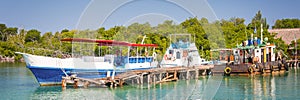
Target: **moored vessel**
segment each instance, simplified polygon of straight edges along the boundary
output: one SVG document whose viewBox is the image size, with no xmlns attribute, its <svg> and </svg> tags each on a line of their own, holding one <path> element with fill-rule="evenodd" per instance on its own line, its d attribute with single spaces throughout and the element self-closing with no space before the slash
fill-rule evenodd
<svg viewBox="0 0 300 100">
<path fill-rule="evenodd" d="M 107 40 L 101 40 L 78 38 L 67 38 L 60 41 L 76 42 L 85 43 L 90 43 L 90 45 L 104 46 L 115 47 L 119 47 L 128 48 L 125 50 L 121 49 L 117 49 L 110 54 L 106 54 L 102 56 L 79 56 L 68 58 L 61 58 L 41 56 L 29 54 L 28 53 L 16 52 L 18 54 L 22 54 L 24 59 L 26 63 L 26 67 L 30 69 L 41 86 L 42 85 L 48 85 L 61 84 L 62 78 L 64 76 L 76 75 L 81 77 L 88 78 L 94 78 L 113 77 L 118 74 L 125 72 L 129 70 L 137 70 L 148 69 L 157 67 L 157 61 L 155 61 L 155 55 L 150 54 L 146 50 L 144 54 L 140 54 L 136 51 L 132 54 L 133 51 L 138 49 L 134 48 L 153 48 L 152 54 L 157 46 L 156 44 L 142 44 L 130 43 L 121 41 Z"/>
<path fill-rule="evenodd" d="M 288 66 L 286 62 L 286 57 L 283 56 L 283 52 L 279 50 L 277 50 L 275 44 L 268 43 L 268 39 L 266 37 L 263 43 L 260 39 L 254 38 L 256 39 L 250 39 L 246 41 L 244 41 L 241 45 L 237 45 L 237 48 L 227 49 L 211 50 L 212 52 L 217 51 L 223 54 L 224 55 L 219 57 L 219 60 L 224 60 L 228 63 L 225 66 L 223 71 L 225 76 L 226 75 L 236 74 L 240 75 L 257 74 L 271 73 L 272 72 L 288 71 Z"/>
<path fill-rule="evenodd" d="M 170 37 L 170 45 L 167 49 L 164 55 L 160 65 L 162 67 L 180 67 L 178 66 L 185 67 L 194 67 L 208 64 L 208 62 L 200 56 L 196 45 L 195 42 L 192 42 L 190 34 L 171 34 Z"/>
</svg>

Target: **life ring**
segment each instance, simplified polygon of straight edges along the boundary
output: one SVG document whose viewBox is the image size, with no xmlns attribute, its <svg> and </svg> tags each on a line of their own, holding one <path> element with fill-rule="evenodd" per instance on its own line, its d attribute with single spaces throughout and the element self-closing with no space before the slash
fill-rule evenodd
<svg viewBox="0 0 300 100">
<path fill-rule="evenodd" d="M 249 73 L 253 73 L 253 71 L 254 71 L 252 67 L 249 67 L 248 69 Z"/>
<path fill-rule="evenodd" d="M 230 75 L 231 71 L 231 69 L 228 65 L 224 70 L 225 75 Z"/>
</svg>

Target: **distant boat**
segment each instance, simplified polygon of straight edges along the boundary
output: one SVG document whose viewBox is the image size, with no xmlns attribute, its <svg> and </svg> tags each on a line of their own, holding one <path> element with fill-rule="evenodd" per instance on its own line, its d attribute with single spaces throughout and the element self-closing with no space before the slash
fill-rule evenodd
<svg viewBox="0 0 300 100">
<path fill-rule="evenodd" d="M 267 41 L 269 39 L 265 38 L 263 42 L 255 36 L 255 39 L 249 39 L 245 41 L 239 45 L 238 44 L 236 48 L 226 49 L 219 49 L 211 50 L 211 52 L 216 52 L 217 54 L 221 54 L 217 58 L 224 64 L 219 66 L 225 69 L 223 69 L 219 68 L 219 70 L 215 70 L 215 72 L 223 72 L 225 76 L 226 75 L 237 74 L 235 75 L 252 74 L 260 74 L 277 72 L 284 71 L 288 71 L 289 69 L 287 63 L 284 58 L 282 52 L 277 52 L 281 50 L 277 49 L 275 44 L 272 44 Z M 216 66 L 215 69 L 217 68 Z"/>
<path fill-rule="evenodd" d="M 167 49 L 164 55 L 160 65 L 162 67 L 177 67 L 181 66 L 186 67 L 191 67 L 195 66 L 206 65 L 210 63 L 211 62 L 206 61 L 205 59 L 201 58 L 198 52 L 198 50 L 195 43 L 193 42 L 191 42 L 191 35 L 189 34 L 171 34 L 170 36 L 171 42 L 170 40 L 170 45 Z"/>
<path fill-rule="evenodd" d="M 137 53 L 134 55 L 129 54 L 132 52 L 132 48 L 140 48 L 145 47 L 150 48 L 154 48 L 152 54 L 157 46 L 156 44 L 138 44 L 119 41 L 109 40 L 96 40 L 92 39 L 74 38 L 67 38 L 60 41 L 80 42 L 89 43 L 94 43 L 99 46 L 120 46 L 129 48 L 126 54 L 122 54 L 122 51 L 117 52 L 114 54 L 109 54 L 102 56 L 97 57 L 93 56 L 87 56 L 67 58 L 61 59 L 63 58 L 58 58 L 42 56 L 34 55 L 26 53 L 16 52 L 18 54 L 22 54 L 24 59 L 26 63 L 26 67 L 29 68 L 36 78 L 40 85 L 48 85 L 61 84 L 62 77 L 65 76 L 75 75 L 86 78 L 97 78 L 110 77 L 114 77 L 114 75 L 122 73 L 128 70 L 137 70 L 153 68 L 157 67 L 157 61 L 155 61 L 155 54 L 149 56 L 147 51 L 143 56 Z"/>
</svg>

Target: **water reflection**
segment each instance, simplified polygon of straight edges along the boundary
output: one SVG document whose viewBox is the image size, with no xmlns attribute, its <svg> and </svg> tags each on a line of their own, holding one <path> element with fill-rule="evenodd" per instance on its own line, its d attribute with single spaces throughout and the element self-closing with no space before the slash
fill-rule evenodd
<svg viewBox="0 0 300 100">
<path fill-rule="evenodd" d="M 37 87 L 35 91 L 30 95 L 30 99 L 83 99 L 120 100 L 142 100 L 146 99 L 150 100 L 169 100 L 196 99 L 206 97 L 209 93 L 206 88 L 212 88 L 207 86 L 212 84 L 208 82 L 213 78 L 205 77 L 201 77 L 197 80 L 182 80 L 175 82 L 166 83 L 148 86 L 129 86 L 114 88 L 96 88 L 90 87 L 86 89 L 82 88 L 75 89 L 71 86 L 64 90 L 59 86 L 45 87 Z M 262 76 L 237 76 L 223 77 L 223 80 L 217 93 L 213 99 L 285 99 L 287 98 L 294 99 L 298 97 L 289 97 L 291 96 L 296 96 L 299 86 L 297 83 L 297 76 L 292 69 L 290 73 L 281 73 Z M 216 75 L 211 77 L 217 77 Z M 296 87 L 291 87 L 294 85 Z"/>
<path fill-rule="evenodd" d="M 7 65 L 0 64 L 0 89 L 1 99 L 69 99 L 73 100 L 74 99 L 111 100 L 125 100 L 129 99 L 140 100 L 148 99 L 153 100 L 166 100 L 173 99 L 171 100 L 192 99 L 205 99 L 213 97 L 212 99 L 282 99 L 300 99 L 298 95 L 300 91 L 299 69 L 292 69 L 287 72 L 275 74 L 254 76 L 232 76 L 226 77 L 220 76 L 200 77 L 196 80 L 180 80 L 176 82 L 172 82 L 159 84 L 155 85 L 133 86 L 127 86 L 115 88 L 114 89 L 106 88 L 90 87 L 86 89 L 82 88 L 75 89 L 71 86 L 66 89 L 67 90 L 62 90 L 61 86 L 54 86 L 40 87 L 31 73 L 24 65 L 6 64 Z M 217 90 L 216 95 L 213 93 L 215 89 Z M 220 79 L 222 81 L 217 81 Z M 220 82 L 220 85 L 217 83 Z"/>
<path fill-rule="evenodd" d="M 196 99 L 201 98 L 205 92 L 205 87 L 207 86 L 209 78 L 207 77 L 200 77 L 199 80 L 180 80 L 176 82 L 172 82 L 159 84 L 151 86 L 150 88 L 148 87 L 143 88 L 135 86 L 126 87 L 120 88 L 112 89 L 113 94 L 115 94 L 115 99 L 120 100 L 118 99 L 135 100 L 141 100 L 145 99 L 150 100 L 177 100 Z"/>
<path fill-rule="evenodd" d="M 71 87 L 66 88 L 68 89 L 63 90 L 61 86 L 49 86 L 45 87 L 39 87 L 30 95 L 30 99 L 34 99 L 34 100 L 38 99 L 47 100 L 57 99 L 62 100 L 60 99 L 67 100 L 82 100 L 86 99 L 91 100 L 114 100 L 114 96 L 116 96 L 107 88 L 79 88 L 75 89 Z"/>
<path fill-rule="evenodd" d="M 298 70 L 290 70 L 292 71 L 288 72 L 273 73 L 269 75 L 265 75 L 247 76 L 233 76 L 225 77 L 221 86 L 222 87 L 218 92 L 214 99 L 270 99 L 297 98 L 297 94 L 294 89 L 299 89 L 299 82 L 297 81 L 298 77 L 297 73 L 294 73 Z"/>
</svg>

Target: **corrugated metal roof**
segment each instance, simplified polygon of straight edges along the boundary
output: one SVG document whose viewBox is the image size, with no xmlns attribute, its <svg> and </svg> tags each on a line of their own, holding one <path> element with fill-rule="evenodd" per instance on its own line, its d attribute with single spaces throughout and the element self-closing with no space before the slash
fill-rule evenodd
<svg viewBox="0 0 300 100">
<path fill-rule="evenodd" d="M 286 44 L 291 44 L 291 40 L 292 42 L 295 38 L 298 39 L 300 38 L 300 28 L 294 28 L 290 29 L 271 29 L 267 31 L 271 33 L 272 35 L 272 33 L 276 33 L 278 34 L 274 37 L 276 38 L 280 38 L 280 36 L 285 43 Z"/>
</svg>

